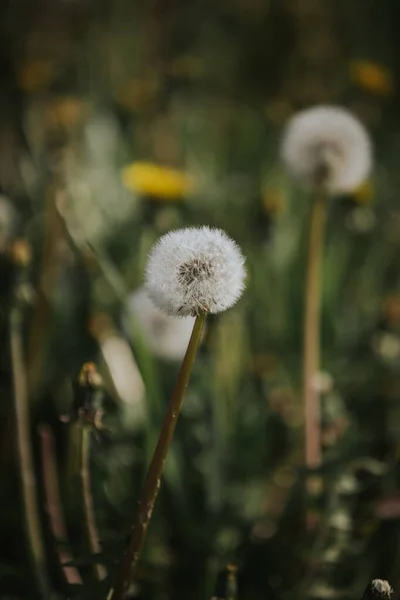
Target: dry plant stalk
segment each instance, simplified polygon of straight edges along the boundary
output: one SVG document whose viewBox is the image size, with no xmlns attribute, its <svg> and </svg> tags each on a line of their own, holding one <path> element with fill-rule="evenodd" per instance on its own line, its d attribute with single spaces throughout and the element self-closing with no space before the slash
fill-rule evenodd
<svg viewBox="0 0 400 600">
<path fill-rule="evenodd" d="M 99 428 L 102 414 L 102 410 L 100 406 L 96 406 L 96 399 L 102 396 L 103 380 L 94 363 L 88 362 L 83 365 L 78 378 L 78 387 L 77 391 L 79 400 L 82 404 L 79 409 L 79 420 L 78 425 L 80 433 L 79 453 L 80 465 L 80 475 L 83 513 L 88 544 L 90 549 L 93 554 L 100 554 L 102 549 L 94 512 L 94 504 L 91 486 L 90 451 L 92 427 Z M 107 575 L 107 570 L 105 566 L 96 562 L 94 566 L 94 570 L 97 580 L 102 581 Z"/>
<path fill-rule="evenodd" d="M 90 437 L 91 433 L 90 428 L 87 424 L 82 424 L 81 429 L 82 433 L 81 440 L 81 474 L 82 493 L 84 517 L 88 540 L 91 552 L 95 554 L 101 553 L 102 549 L 99 539 L 100 539 L 94 514 L 94 506 L 90 480 Z M 96 578 L 100 581 L 107 577 L 107 570 L 103 564 L 96 563 L 94 567 Z"/>
<path fill-rule="evenodd" d="M 55 449 L 54 436 L 50 427 L 43 424 L 39 430 L 41 441 L 41 451 L 44 488 L 46 500 L 46 511 L 49 517 L 51 531 L 56 544 L 59 563 L 66 581 L 69 584 L 83 584 L 82 579 L 77 568 L 73 566 L 66 566 L 65 563 L 71 562 L 73 558 L 69 550 L 60 546 L 61 543 L 66 544 L 68 536 L 63 514 L 60 496 L 55 456 Z"/>
<path fill-rule="evenodd" d="M 321 193 L 314 198 L 311 210 L 305 296 L 304 319 L 303 360 L 303 386 L 305 434 L 305 464 L 307 468 L 312 469 L 318 467 L 321 461 L 320 398 L 320 394 L 314 380 L 320 368 L 320 337 L 321 315 L 321 263 L 325 224 L 325 199 Z"/>
<path fill-rule="evenodd" d="M 16 433 L 18 452 L 20 477 L 21 481 L 27 536 L 33 562 L 34 570 L 37 578 L 40 591 L 43 598 L 50 598 L 50 583 L 47 571 L 45 550 L 37 498 L 37 487 L 35 471 L 33 461 L 32 447 L 30 431 L 30 424 L 27 377 L 24 359 L 22 337 L 20 329 L 21 325 L 21 317 L 18 306 L 11 311 L 10 322 L 10 335 L 11 357 L 14 391 L 14 399 L 16 422 Z"/>
</svg>

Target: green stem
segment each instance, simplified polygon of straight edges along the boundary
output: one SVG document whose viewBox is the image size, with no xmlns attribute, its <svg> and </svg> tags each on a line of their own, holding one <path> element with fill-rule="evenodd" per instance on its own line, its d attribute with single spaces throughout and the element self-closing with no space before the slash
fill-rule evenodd
<svg viewBox="0 0 400 600">
<path fill-rule="evenodd" d="M 27 537 L 40 592 L 43 598 L 51 598 L 50 585 L 46 565 L 45 547 L 42 534 L 37 497 L 37 486 L 33 460 L 30 426 L 27 377 L 23 353 L 23 345 L 20 327 L 20 316 L 19 311 L 16 307 L 11 313 L 10 324 L 10 335 L 11 361 L 13 377 L 15 413 L 16 419 L 16 433 L 21 483 L 25 517 Z"/>
<path fill-rule="evenodd" d="M 324 234 L 326 203 L 323 194 L 318 194 L 313 201 L 310 218 L 310 227 L 307 266 L 305 297 L 304 327 L 303 384 L 305 436 L 305 466 L 310 469 L 318 467 L 321 461 L 320 401 L 319 394 L 315 384 L 315 377 L 319 370 L 320 364 L 321 278 L 321 264 Z"/>
<path fill-rule="evenodd" d="M 109 596 L 110 600 L 122 600 L 134 578 L 138 561 L 145 539 L 160 486 L 162 474 L 173 435 L 183 402 L 184 396 L 189 380 L 204 326 L 206 313 L 197 316 L 189 343 L 178 377 L 166 415 L 164 419 L 158 441 L 147 475 L 143 491 L 139 501 L 136 515 L 134 521 L 130 541 L 122 561 L 115 587 Z"/>
<path fill-rule="evenodd" d="M 82 424 L 81 428 L 82 432 L 81 445 L 81 478 L 84 516 L 89 546 L 92 553 L 99 554 L 102 550 L 94 514 L 94 510 L 93 499 L 91 490 L 90 475 L 90 438 L 91 432 L 88 424 Z M 96 577 L 99 581 L 103 580 L 107 575 L 107 570 L 102 564 L 96 563 L 94 568 Z"/>
</svg>

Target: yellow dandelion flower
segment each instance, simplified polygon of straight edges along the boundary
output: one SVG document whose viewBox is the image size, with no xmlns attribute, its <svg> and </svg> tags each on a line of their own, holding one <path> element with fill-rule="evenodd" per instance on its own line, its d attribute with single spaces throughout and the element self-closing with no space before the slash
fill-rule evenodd
<svg viewBox="0 0 400 600">
<path fill-rule="evenodd" d="M 36 60 L 35 61 L 31 61 L 22 66 L 18 74 L 18 80 L 20 88 L 27 93 L 31 93 L 42 89 L 49 85 L 52 80 L 54 75 L 54 71 L 52 63 L 50 61 Z"/>
<path fill-rule="evenodd" d="M 394 82 L 392 74 L 385 66 L 378 63 L 366 60 L 359 60 L 350 62 L 350 78 L 353 83 L 359 87 L 373 94 L 384 96 L 388 96 L 392 94 L 394 89 Z"/>
<path fill-rule="evenodd" d="M 269 188 L 262 191 L 262 205 L 265 212 L 270 216 L 277 216 L 285 211 L 286 205 L 286 199 L 285 195 L 281 189 L 277 188 Z"/>
<path fill-rule="evenodd" d="M 374 190 L 371 180 L 366 180 L 351 193 L 351 199 L 357 204 L 362 205 L 366 205 L 372 203 L 374 196 Z"/>
<path fill-rule="evenodd" d="M 190 194 L 193 188 L 193 182 L 189 175 L 183 171 L 170 167 L 148 162 L 135 162 L 123 169 L 122 174 L 122 181 L 125 187 L 135 192 L 145 196 L 150 196 L 155 199 L 161 201 L 172 201 L 182 199 Z"/>
</svg>

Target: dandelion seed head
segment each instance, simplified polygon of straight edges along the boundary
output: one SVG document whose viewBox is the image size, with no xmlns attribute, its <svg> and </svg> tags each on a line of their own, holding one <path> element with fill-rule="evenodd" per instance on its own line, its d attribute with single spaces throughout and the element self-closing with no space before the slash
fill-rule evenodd
<svg viewBox="0 0 400 600">
<path fill-rule="evenodd" d="M 191 227 L 178 230 L 166 234 L 160 238 L 149 255 L 145 276 L 145 285 L 148 294 L 157 307 L 168 315 L 183 316 L 195 316 L 202 312 L 219 313 L 234 305 L 243 292 L 245 275 L 244 258 L 237 244 L 221 230 L 204 227 Z"/>
<path fill-rule="evenodd" d="M 282 159 L 290 173 L 306 187 L 320 187 L 330 194 L 338 194 L 352 191 L 365 180 L 372 166 L 372 150 L 369 135 L 361 122 L 348 111 L 340 107 L 330 106 L 320 106 L 302 111 L 290 120 L 284 131 L 281 148 Z"/>
</svg>

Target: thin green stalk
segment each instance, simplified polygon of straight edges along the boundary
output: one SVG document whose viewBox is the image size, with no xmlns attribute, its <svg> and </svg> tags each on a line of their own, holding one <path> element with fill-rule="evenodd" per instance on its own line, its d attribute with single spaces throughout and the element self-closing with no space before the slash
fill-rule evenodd
<svg viewBox="0 0 400 600">
<path fill-rule="evenodd" d="M 315 382 L 315 377 L 319 370 L 320 364 L 321 278 L 321 265 L 325 223 L 326 201 L 323 194 L 317 194 L 313 202 L 311 211 L 305 295 L 303 365 L 303 384 L 305 439 L 305 466 L 310 469 L 318 467 L 321 461 L 320 397 Z"/>
<path fill-rule="evenodd" d="M 109 595 L 110 600 L 122 600 L 134 578 L 139 557 L 144 544 L 146 535 L 151 519 L 156 499 L 160 488 L 161 478 L 169 449 L 180 412 L 201 337 L 205 321 L 206 313 L 197 316 L 189 343 L 178 377 L 166 415 L 164 419 L 158 441 L 147 475 L 144 487 L 133 524 L 132 532 L 129 544 L 122 561 L 115 587 Z"/>
<path fill-rule="evenodd" d="M 12 367 L 14 391 L 14 401 L 16 421 L 16 433 L 21 483 L 25 517 L 27 538 L 33 562 L 33 566 L 41 595 L 45 599 L 51 598 L 49 579 L 46 564 L 45 546 L 42 533 L 37 496 L 37 486 L 33 460 L 30 426 L 27 377 L 23 353 L 23 345 L 20 327 L 20 318 L 19 309 L 15 308 L 11 313 L 10 326 L 11 363 Z"/>
<path fill-rule="evenodd" d="M 99 554 L 102 550 L 94 514 L 94 510 L 90 479 L 90 438 L 91 434 L 90 427 L 86 424 L 82 424 L 81 429 L 82 433 L 81 442 L 81 478 L 84 516 L 87 534 L 90 550 L 95 554 Z M 96 577 L 99 581 L 103 580 L 107 575 L 107 570 L 102 564 L 96 563 L 94 568 Z"/>
</svg>

